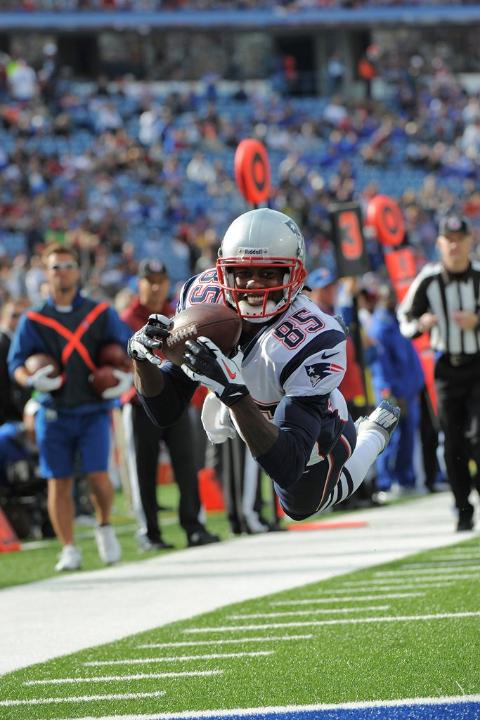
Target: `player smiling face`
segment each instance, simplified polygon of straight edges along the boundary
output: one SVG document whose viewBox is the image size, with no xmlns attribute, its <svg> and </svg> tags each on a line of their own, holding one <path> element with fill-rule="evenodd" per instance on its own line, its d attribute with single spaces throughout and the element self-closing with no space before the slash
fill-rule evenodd
<svg viewBox="0 0 480 720">
<path fill-rule="evenodd" d="M 263 308 L 265 304 L 267 310 L 269 303 L 277 304 L 283 296 L 282 284 L 283 285 L 284 270 L 276 267 L 235 267 L 233 271 L 235 282 L 235 288 L 244 292 L 238 293 L 238 301 L 243 314 L 248 317 L 250 308 Z"/>
</svg>

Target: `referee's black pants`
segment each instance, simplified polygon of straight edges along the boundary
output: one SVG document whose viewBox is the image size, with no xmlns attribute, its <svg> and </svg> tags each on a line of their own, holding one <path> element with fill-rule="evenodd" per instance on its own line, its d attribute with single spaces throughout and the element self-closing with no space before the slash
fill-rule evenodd
<svg viewBox="0 0 480 720">
<path fill-rule="evenodd" d="M 473 507 L 468 499 L 474 482 L 469 467 L 469 460 L 473 459 L 477 466 L 477 471 L 480 471 L 480 357 L 476 356 L 472 361 L 460 366 L 453 366 L 447 356 L 442 356 L 437 362 L 435 369 L 435 384 L 437 393 L 439 422 L 444 434 L 444 448 L 446 471 L 460 517 L 464 519 L 472 517 Z"/>
<path fill-rule="evenodd" d="M 140 497 L 145 517 L 148 537 L 151 542 L 158 542 L 161 536 L 157 515 L 158 511 L 156 482 L 160 441 L 163 441 L 168 448 L 175 480 L 178 486 L 180 496 L 179 503 L 179 521 L 187 536 L 203 527 L 199 518 L 201 506 L 199 497 L 197 468 L 195 462 L 195 439 L 192 423 L 187 409 L 173 425 L 162 429 L 153 424 L 141 405 L 132 405 L 132 414 L 133 436 Z"/>
</svg>

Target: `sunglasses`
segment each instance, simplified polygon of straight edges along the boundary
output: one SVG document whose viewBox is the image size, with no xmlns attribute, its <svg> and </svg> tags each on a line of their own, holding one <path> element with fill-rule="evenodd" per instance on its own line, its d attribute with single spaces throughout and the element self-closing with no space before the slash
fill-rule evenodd
<svg viewBox="0 0 480 720">
<path fill-rule="evenodd" d="M 50 270 L 58 271 L 61 270 L 69 270 L 78 268 L 78 264 L 74 262 L 70 262 L 66 261 L 68 262 L 58 263 L 54 264 L 49 267 Z"/>
</svg>

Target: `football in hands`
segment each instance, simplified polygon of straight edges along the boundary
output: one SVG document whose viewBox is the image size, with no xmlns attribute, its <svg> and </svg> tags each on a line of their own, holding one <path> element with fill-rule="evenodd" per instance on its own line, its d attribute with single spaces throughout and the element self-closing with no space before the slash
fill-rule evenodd
<svg viewBox="0 0 480 720">
<path fill-rule="evenodd" d="M 104 390 L 114 387 L 120 382 L 113 372 L 115 368 L 109 365 L 97 368 L 92 374 L 89 379 L 91 385 L 97 395 L 101 396 Z"/>
<path fill-rule="evenodd" d="M 236 347 L 240 337 L 242 326 L 241 318 L 229 306 L 214 304 L 198 304 L 190 307 L 178 313 L 173 319 L 173 326 L 168 337 L 162 347 L 162 351 L 167 359 L 178 366 L 182 365 L 186 341 L 205 336 L 214 342 L 227 357 Z"/>
<path fill-rule="evenodd" d="M 103 392 L 107 389 L 117 386 L 119 382 L 113 371 L 117 369 L 127 372 L 131 371 L 132 367 L 132 363 L 125 350 L 120 344 L 114 343 L 109 343 L 102 346 L 99 351 L 97 361 L 98 368 L 92 374 L 89 379 L 90 383 L 97 395 L 101 396 Z"/>
<path fill-rule="evenodd" d="M 28 357 L 25 362 L 25 367 L 30 376 L 34 375 L 39 370 L 49 365 L 52 365 L 54 369 L 48 374 L 48 377 L 53 378 L 57 377 L 60 373 L 60 367 L 55 358 L 45 353 L 37 353 Z"/>
<path fill-rule="evenodd" d="M 132 367 L 132 363 L 125 350 L 120 344 L 114 343 L 109 343 L 101 346 L 98 356 L 97 365 L 100 367 L 109 366 L 126 371 L 130 371 Z"/>
</svg>

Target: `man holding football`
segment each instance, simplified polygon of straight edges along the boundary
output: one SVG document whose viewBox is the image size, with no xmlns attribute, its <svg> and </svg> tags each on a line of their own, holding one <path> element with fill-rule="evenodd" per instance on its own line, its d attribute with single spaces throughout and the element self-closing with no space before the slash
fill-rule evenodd
<svg viewBox="0 0 480 720">
<path fill-rule="evenodd" d="M 337 320 L 321 311 L 302 291 L 306 274 L 304 265 L 305 249 L 303 236 L 295 222 L 285 214 L 266 208 L 245 212 L 230 225 L 222 241 L 216 266 L 187 281 L 182 289 L 178 311 L 202 302 L 228 304 L 242 317 L 242 333 L 239 344 L 227 358 L 210 339 L 202 337 L 187 341 L 182 367 L 169 363 L 155 364 L 154 349 L 161 347 L 171 328 L 170 319 L 157 315 L 151 316 L 147 324 L 129 340 L 129 353 L 134 361 L 135 385 L 147 413 L 159 426 L 169 426 L 187 405 L 199 382 L 212 391 L 204 406 L 203 419 L 206 432 L 213 441 L 222 442 L 236 430 L 243 438 L 257 462 L 271 478 L 283 509 L 291 519 L 301 520 L 346 499 L 359 487 L 372 463 L 385 447 L 398 423 L 400 410 L 384 400 L 368 418 L 363 418 L 354 425 L 338 387 L 346 371 L 345 333 Z"/>
</svg>

